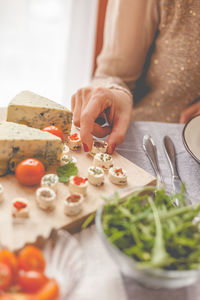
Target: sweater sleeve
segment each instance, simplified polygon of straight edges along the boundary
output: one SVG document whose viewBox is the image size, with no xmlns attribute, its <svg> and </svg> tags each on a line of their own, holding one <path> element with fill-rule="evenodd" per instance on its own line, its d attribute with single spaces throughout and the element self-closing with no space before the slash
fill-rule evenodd
<svg viewBox="0 0 200 300">
<path fill-rule="evenodd" d="M 156 0 L 109 0 L 106 13 L 104 32 L 104 38 L 102 50 L 97 59 L 97 68 L 91 83 L 95 86 L 102 86 L 110 88 L 114 88 L 123 90 L 132 96 L 131 90 L 134 89 L 136 80 L 141 76 L 148 51 L 154 39 L 158 27 L 159 15 Z"/>
</svg>

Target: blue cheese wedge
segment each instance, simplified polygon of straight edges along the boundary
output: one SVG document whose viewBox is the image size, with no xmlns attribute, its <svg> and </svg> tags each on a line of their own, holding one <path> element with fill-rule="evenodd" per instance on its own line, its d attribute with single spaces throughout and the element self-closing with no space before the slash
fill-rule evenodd
<svg viewBox="0 0 200 300">
<path fill-rule="evenodd" d="M 47 167 L 52 164 L 60 160 L 62 154 L 63 148 L 63 144 L 61 139 L 52 134 L 33 128 L 23 125 L 10 122 L 0 122 L 0 175 L 4 175 L 10 171 L 14 171 L 17 164 L 24 159 L 29 158 L 36 158 L 42 162 Z"/>
<path fill-rule="evenodd" d="M 9 103 L 7 115 L 7 121 L 23 124 L 36 128 L 41 129 L 47 126 L 54 125 L 58 127 L 62 130 L 64 134 L 69 134 L 71 129 L 72 119 L 72 113 L 68 109 L 61 105 L 53 101 L 29 91 L 24 91 L 20 93 Z"/>
</svg>

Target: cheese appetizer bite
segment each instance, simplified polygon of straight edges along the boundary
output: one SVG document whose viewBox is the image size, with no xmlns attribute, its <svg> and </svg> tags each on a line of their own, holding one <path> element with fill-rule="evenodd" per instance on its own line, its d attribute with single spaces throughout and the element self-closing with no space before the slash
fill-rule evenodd
<svg viewBox="0 0 200 300">
<path fill-rule="evenodd" d="M 55 204 L 56 196 L 55 191 L 51 189 L 48 187 L 41 187 L 36 190 L 36 200 L 38 207 L 44 210 L 51 210 L 55 208 Z"/>
<path fill-rule="evenodd" d="M 83 202 L 84 198 L 82 194 L 77 193 L 73 193 L 75 194 L 72 194 L 65 199 L 64 206 L 64 213 L 69 216 L 71 216 L 79 214 L 82 209 Z"/>
<path fill-rule="evenodd" d="M 103 168 L 104 170 L 108 170 L 109 168 L 113 166 L 113 161 L 112 156 L 106 153 L 98 153 L 94 156 L 93 165 L 96 166 Z"/>
<path fill-rule="evenodd" d="M 102 153 L 106 153 L 107 151 L 108 143 L 104 141 L 102 141 L 94 140 L 93 143 L 92 148 L 90 153 L 93 157 L 96 154 L 101 152 Z"/>
<path fill-rule="evenodd" d="M 3 202 L 4 198 L 4 189 L 2 184 L 0 184 L 0 203 Z"/>
<path fill-rule="evenodd" d="M 125 171 L 121 168 L 115 167 L 113 167 L 109 169 L 109 173 L 108 176 L 110 180 L 113 184 L 120 185 L 125 185 L 127 182 L 127 175 L 126 171 Z"/>
<path fill-rule="evenodd" d="M 76 158 L 75 158 L 72 156 L 68 154 L 64 154 L 64 156 L 63 154 L 60 160 L 60 165 L 62 166 L 68 164 L 69 162 L 73 162 L 75 165 L 77 162 Z"/>
<path fill-rule="evenodd" d="M 104 172 L 102 168 L 93 166 L 90 166 L 88 169 L 88 179 L 89 183 L 90 183 L 96 186 L 100 186 L 103 185 L 104 181 Z"/>
<path fill-rule="evenodd" d="M 71 150 L 75 151 L 80 149 L 81 147 L 81 141 L 80 137 L 78 133 L 73 133 L 75 134 L 69 134 L 68 137 L 68 145 Z"/>
<path fill-rule="evenodd" d="M 62 155 L 67 155 L 69 152 L 69 148 L 65 143 L 64 146 Z"/>
<path fill-rule="evenodd" d="M 43 176 L 41 180 L 41 186 L 44 187 L 48 187 L 52 189 L 56 192 L 57 190 L 57 188 L 59 180 L 58 176 L 55 174 L 47 174 Z"/>
<path fill-rule="evenodd" d="M 83 195 L 86 195 L 87 194 L 88 180 L 88 179 L 83 177 L 77 176 L 71 176 L 69 182 L 69 189 L 70 193 L 79 193 Z"/>
<path fill-rule="evenodd" d="M 12 215 L 13 217 L 22 218 L 28 218 L 29 216 L 29 212 L 28 203 L 26 199 L 22 198 L 15 198 L 12 202 Z"/>
</svg>

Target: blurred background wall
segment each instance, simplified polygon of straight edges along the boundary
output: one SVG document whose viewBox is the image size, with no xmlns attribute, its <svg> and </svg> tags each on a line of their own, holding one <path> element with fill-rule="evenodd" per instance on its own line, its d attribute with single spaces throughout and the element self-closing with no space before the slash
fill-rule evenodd
<svg viewBox="0 0 200 300">
<path fill-rule="evenodd" d="M 98 0 L 0 0 L 0 106 L 7 106 L 8 102 L 18 93 L 23 90 L 30 90 L 65 105 L 70 109 L 70 103 L 71 95 L 79 88 L 89 83 L 94 67 L 94 55 L 96 51 L 96 30 L 98 11 Z"/>
</svg>

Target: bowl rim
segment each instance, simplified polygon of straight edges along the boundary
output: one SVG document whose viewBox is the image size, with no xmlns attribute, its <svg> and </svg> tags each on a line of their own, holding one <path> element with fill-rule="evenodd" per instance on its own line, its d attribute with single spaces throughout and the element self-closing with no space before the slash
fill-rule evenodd
<svg viewBox="0 0 200 300">
<path fill-rule="evenodd" d="M 148 274 L 152 276 L 165 278 L 167 276 L 171 278 L 178 278 L 178 276 L 181 278 L 191 275 L 195 275 L 199 273 L 200 273 L 200 267 L 195 269 L 187 270 L 167 270 L 156 268 L 147 268 L 141 269 L 137 267 L 137 262 L 124 253 L 118 249 L 118 247 L 111 243 L 108 239 L 103 229 L 102 222 L 102 217 L 103 211 L 105 204 L 104 204 L 97 210 L 95 218 L 95 224 L 98 232 L 102 241 L 106 243 L 108 247 L 111 247 L 117 255 L 123 257 L 123 260 L 138 272 L 143 272 L 144 274 Z"/>
<path fill-rule="evenodd" d="M 185 147 L 189 154 L 199 163 L 200 163 L 200 159 L 197 157 L 196 156 L 191 150 L 186 140 L 185 136 L 185 132 L 189 124 L 195 119 L 200 117 L 200 114 L 199 114 L 195 116 L 194 116 L 190 119 L 188 120 L 184 126 L 182 133 L 182 140 Z"/>
</svg>

